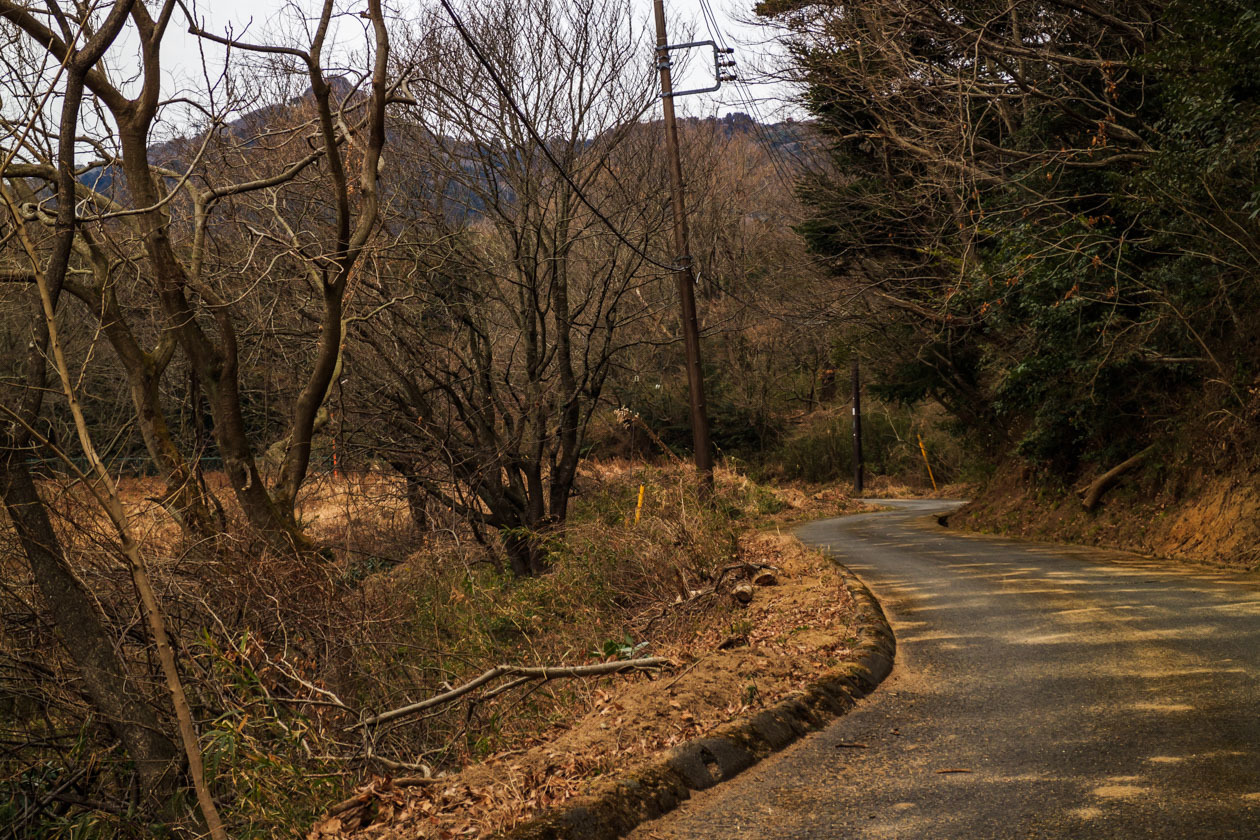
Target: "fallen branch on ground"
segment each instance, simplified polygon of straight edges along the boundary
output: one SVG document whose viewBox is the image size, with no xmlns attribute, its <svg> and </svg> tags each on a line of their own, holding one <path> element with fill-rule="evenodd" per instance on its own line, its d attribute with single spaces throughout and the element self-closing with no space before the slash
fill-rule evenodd
<svg viewBox="0 0 1260 840">
<path fill-rule="evenodd" d="M 370 783 L 368 788 L 330 807 L 326 813 L 326 817 L 338 816 L 365 804 L 380 793 L 381 789 L 388 789 L 441 784 L 450 781 L 445 778 L 409 776 L 383 780 L 381 783 L 374 782 Z"/>
<path fill-rule="evenodd" d="M 631 428 L 635 425 L 639 426 L 662 451 L 672 460 L 678 463 L 684 463 L 684 459 L 672 450 L 642 418 L 638 413 L 622 406 L 614 412 L 620 422 L 627 428 Z"/>
<path fill-rule="evenodd" d="M 1147 447 L 1097 478 L 1082 492 L 1082 505 L 1086 511 L 1093 511 L 1100 501 L 1102 497 L 1111 487 L 1115 485 L 1124 474 L 1141 465 L 1150 455 L 1154 449 L 1153 445 Z"/>
<path fill-rule="evenodd" d="M 645 658 L 577 666 L 528 666 L 500 665 L 487 671 L 470 681 L 433 697 L 367 718 L 351 726 L 351 730 L 377 725 L 458 699 L 501 677 L 516 677 L 513 686 L 536 680 L 546 682 L 554 679 L 599 676 L 635 671 L 653 670 L 673 666 L 671 661 L 659 657 Z"/>
</svg>

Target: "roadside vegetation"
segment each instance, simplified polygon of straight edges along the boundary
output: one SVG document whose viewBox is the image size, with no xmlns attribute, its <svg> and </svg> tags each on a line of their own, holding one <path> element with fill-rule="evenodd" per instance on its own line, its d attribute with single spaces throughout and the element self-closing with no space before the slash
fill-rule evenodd
<svg viewBox="0 0 1260 840">
<path fill-rule="evenodd" d="M 808 515 L 840 514 L 854 508 L 845 496 L 776 491 L 720 469 L 714 498 L 701 504 L 690 468 L 615 461 L 582 468 L 570 527 L 545 542 L 549 574 L 519 582 L 462 527 L 420 533 L 410 519 L 404 482 L 378 472 L 320 476 L 298 500 L 299 518 L 330 556 L 316 567 L 257 560 L 249 554 L 224 550 L 213 560 L 175 555 L 150 567 L 178 648 L 210 786 L 234 837 L 280 837 L 312 825 L 365 778 L 433 778 L 552 737 L 646 677 L 700 679 L 708 699 L 689 701 L 681 731 L 701 733 L 753 702 L 760 706 L 799 686 L 813 670 L 777 672 L 769 659 L 734 689 L 710 665 L 693 672 L 696 660 L 754 626 L 729 590 L 752 569 L 770 565 L 784 576 L 783 553 L 744 535 L 793 509 Z M 7 708 L 4 736 L 12 746 L 5 760 L 0 812 L 21 837 L 147 837 L 166 821 L 174 832 L 181 822 L 179 800 L 165 803 L 166 817 L 129 808 L 131 764 L 120 745 L 98 740 L 91 710 L 77 691 L 74 661 L 59 654 L 49 626 L 11 627 L 5 638 Z M 64 499 L 58 523 L 84 583 L 98 598 L 103 614 L 126 621 L 133 596 L 113 561 L 113 547 L 90 538 L 101 518 L 70 483 L 48 481 L 42 488 Z M 563 667 L 641 661 L 663 656 L 670 664 L 619 676 L 511 684 L 510 678 L 389 724 L 355 729 L 362 719 L 442 694 L 499 665 Z M 133 522 L 145 524 L 147 547 L 157 555 L 179 541 L 178 531 L 150 499 L 156 480 L 128 481 L 122 491 Z M 580 772 L 499 795 L 498 825 L 534 811 L 531 795 L 545 789 L 575 793 L 601 764 Z M 11 548 L 4 570 L 9 615 L 30 602 Z M 118 626 L 131 672 L 141 673 L 148 650 L 143 638 Z M 463 787 L 447 804 L 452 819 L 473 817 L 489 832 L 496 822 L 472 809 Z M 805 625 L 787 611 L 771 615 L 770 641 Z M 637 701 L 626 732 L 635 731 L 637 715 L 656 720 L 649 697 Z M 649 754 L 654 741 L 615 754 L 621 763 Z M 379 822 L 360 808 L 345 826 Z M 830 610 L 844 603 L 817 591 Z M 740 699 L 757 682 L 761 695 Z"/>
</svg>

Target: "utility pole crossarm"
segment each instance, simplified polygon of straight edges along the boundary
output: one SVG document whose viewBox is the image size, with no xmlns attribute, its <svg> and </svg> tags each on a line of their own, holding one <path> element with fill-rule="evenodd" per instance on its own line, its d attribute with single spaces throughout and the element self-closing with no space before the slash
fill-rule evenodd
<svg viewBox="0 0 1260 840">
<path fill-rule="evenodd" d="M 704 40 L 672 45 L 658 42 L 658 70 L 665 64 L 665 69 L 672 69 L 672 61 L 667 53 L 674 51 L 697 48 L 708 46 L 713 49 L 715 82 L 712 86 L 678 91 L 671 90 L 660 93 L 662 98 L 675 98 L 688 95 L 719 91 L 723 82 L 736 81 L 735 60 L 729 57 L 735 50 L 730 47 L 719 47 L 714 40 Z"/>
</svg>

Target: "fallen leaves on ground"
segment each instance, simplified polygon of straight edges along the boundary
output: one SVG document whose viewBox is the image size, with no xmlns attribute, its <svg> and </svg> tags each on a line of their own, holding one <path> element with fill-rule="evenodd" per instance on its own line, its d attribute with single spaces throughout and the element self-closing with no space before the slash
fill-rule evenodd
<svg viewBox="0 0 1260 840">
<path fill-rule="evenodd" d="M 713 622 L 690 640 L 656 652 L 680 664 L 676 671 L 645 678 L 606 680 L 590 693 L 591 707 L 579 721 L 492 756 L 452 776 L 425 784 L 400 786 L 387 777 L 374 778 L 356 791 L 347 810 L 328 815 L 310 829 L 307 840 L 452 840 L 456 838 L 486 838 L 587 792 L 612 772 L 629 774 L 665 750 L 700 736 L 757 708 L 766 707 L 811 683 L 849 654 L 855 631 L 851 601 L 834 564 L 790 538 L 765 533 L 746 535 L 740 545 L 741 560 L 776 568 L 780 584 L 758 588 L 751 604 L 734 612 L 731 626 Z M 748 640 L 746 646 L 718 649 L 734 632 Z"/>
</svg>

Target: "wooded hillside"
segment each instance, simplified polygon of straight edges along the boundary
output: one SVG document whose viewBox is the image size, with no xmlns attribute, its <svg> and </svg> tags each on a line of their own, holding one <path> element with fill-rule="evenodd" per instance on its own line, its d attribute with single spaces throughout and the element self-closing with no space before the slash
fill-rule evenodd
<svg viewBox="0 0 1260 840">
<path fill-rule="evenodd" d="M 1257 259 L 1260 255 L 1259 157 L 1260 15 L 1248 2 L 1099 2 L 948 3 L 881 1 L 858 4 L 762 3 L 758 11 L 780 27 L 793 53 L 789 71 L 807 87 L 807 105 L 831 143 L 831 169 L 802 183 L 812 216 L 800 229 L 814 251 L 860 286 L 864 313 L 849 334 L 878 373 L 881 392 L 892 399 L 939 401 L 959 422 L 959 429 L 983 450 L 1018 455 L 1048 478 L 1069 482 L 1080 473 L 1108 469 L 1153 443 L 1165 457 L 1184 445 L 1215 458 L 1248 460 L 1257 409 Z"/>
</svg>

